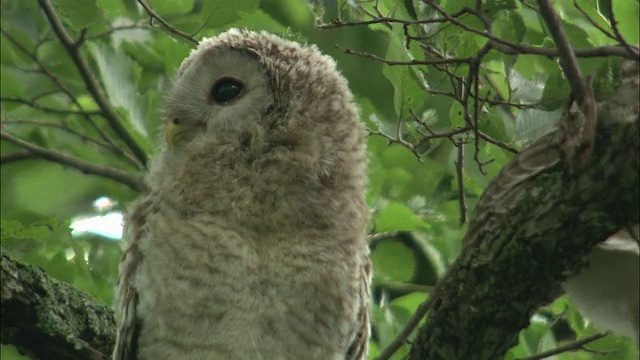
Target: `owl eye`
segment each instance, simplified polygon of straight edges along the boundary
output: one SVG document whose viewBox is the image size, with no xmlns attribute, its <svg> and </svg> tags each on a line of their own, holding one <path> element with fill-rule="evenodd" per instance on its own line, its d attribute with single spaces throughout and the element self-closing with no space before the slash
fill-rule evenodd
<svg viewBox="0 0 640 360">
<path fill-rule="evenodd" d="M 211 90 L 211 97 L 213 101 L 217 103 L 224 104 L 228 103 L 239 97 L 242 93 L 244 89 L 243 83 L 236 79 L 232 78 L 222 78 L 216 82 L 213 86 Z"/>
</svg>

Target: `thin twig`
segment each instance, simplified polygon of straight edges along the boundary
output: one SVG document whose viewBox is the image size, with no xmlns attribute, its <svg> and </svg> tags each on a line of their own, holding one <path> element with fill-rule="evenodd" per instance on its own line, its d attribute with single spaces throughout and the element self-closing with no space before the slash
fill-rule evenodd
<svg viewBox="0 0 640 360">
<path fill-rule="evenodd" d="M 12 102 L 24 104 L 29 106 L 35 109 L 47 112 L 60 114 L 73 115 L 97 115 L 101 113 L 98 111 L 93 111 L 73 110 L 52 108 L 47 106 L 41 105 L 33 101 L 27 99 L 2 97 L 0 101 L 8 102 Z"/>
<path fill-rule="evenodd" d="M 553 356 L 564 352 L 583 349 L 584 345 L 609 335 L 608 331 L 601 333 L 597 333 L 577 340 L 556 348 L 542 352 L 532 356 L 524 358 L 520 358 L 517 360 L 538 360 Z"/>
<path fill-rule="evenodd" d="M 124 171 L 106 166 L 95 164 L 58 151 L 44 148 L 18 138 L 5 132 L 0 133 L 1 138 L 36 154 L 47 160 L 71 167 L 87 174 L 91 174 L 114 180 L 128 186 L 135 191 L 142 193 L 147 191 L 147 188 L 143 181 L 140 177 Z"/>
<path fill-rule="evenodd" d="M 1 29 L 4 36 L 16 47 L 32 59 L 39 67 L 42 73 L 49 77 L 68 98 L 80 109 L 84 111 L 83 106 L 72 92 L 63 84 L 61 80 L 50 71 L 47 68 L 38 58 L 35 52 L 33 53 L 27 49 L 16 39 L 3 29 Z M 137 159 L 122 148 L 93 120 L 90 113 L 81 114 L 104 140 L 111 144 L 115 152 L 119 154 L 139 169 L 144 170 L 145 166 Z M 34 51 L 37 51 L 38 47 L 44 43 L 48 36 L 46 34 L 45 37 L 39 40 Z M 40 95 L 31 100 L 34 102 Z"/>
<path fill-rule="evenodd" d="M 577 0 L 573 0 L 573 4 L 576 9 L 589 21 L 589 23 L 601 32 L 606 36 L 610 38 L 610 39 L 617 40 L 616 37 L 607 30 L 601 26 L 578 4 Z"/>
<path fill-rule="evenodd" d="M 433 286 L 423 285 L 386 280 L 379 280 L 377 283 L 378 286 L 391 290 L 405 292 L 419 292 L 428 293 L 433 290 Z"/>
<path fill-rule="evenodd" d="M 427 24 L 436 23 L 442 23 L 447 21 L 446 19 L 438 18 L 429 19 L 421 20 L 408 20 L 396 18 L 388 17 L 374 17 L 374 14 L 367 14 L 375 18 L 373 18 L 370 20 L 347 22 L 337 19 L 331 21 L 330 23 L 317 26 L 320 29 L 328 29 L 340 27 L 347 27 L 376 24 L 382 23 L 385 24 L 398 23 L 406 26 Z"/>
<path fill-rule="evenodd" d="M 464 184 L 464 143 L 459 140 L 456 144 L 458 152 L 457 160 L 455 163 L 457 177 L 458 191 L 459 196 L 458 196 L 460 212 L 460 225 L 462 226 L 466 223 L 467 217 L 467 208 L 465 191 Z"/>
<path fill-rule="evenodd" d="M 375 360 L 388 360 L 405 344 L 409 336 L 431 308 L 439 297 L 435 296 L 429 296 L 424 302 L 420 304 L 407 322 L 405 326 L 397 335 L 394 339 L 380 354 Z M 454 272 L 450 269 L 444 275 L 436 284 L 432 289 L 430 293 L 432 295 L 440 293 L 440 288 L 447 282 L 449 275 Z"/>
<path fill-rule="evenodd" d="M 446 13 L 444 9 L 436 5 L 433 7 L 447 15 L 444 18 L 415 21 L 410 21 L 386 17 L 364 21 L 346 22 L 339 20 L 334 20 L 332 23 L 319 26 L 319 28 L 324 29 L 339 27 L 365 25 L 379 23 L 400 23 L 406 26 L 418 25 L 431 22 L 449 22 L 466 30 L 475 34 L 488 38 L 493 49 L 502 53 L 509 55 L 528 54 L 549 57 L 559 57 L 561 54 L 558 50 L 554 49 L 531 46 L 512 42 L 495 36 L 469 26 L 461 22 L 456 20 L 454 15 Z M 575 56 L 583 58 L 617 56 L 633 60 L 637 60 L 638 56 L 638 48 L 632 45 L 627 44 L 628 46 L 611 45 L 582 49 L 574 49 Z M 478 14 L 479 12 L 469 9 L 471 14 Z M 435 5 L 432 1 L 425 0 L 428 4 Z"/>
<path fill-rule="evenodd" d="M 621 34 L 618 27 L 618 21 L 616 20 L 612 5 L 612 1 L 607 1 L 609 2 L 604 2 L 608 12 L 610 16 L 610 25 L 614 33 L 616 40 L 625 48 L 634 55 L 636 62 L 638 59 L 639 53 L 637 47 L 632 47 Z"/>
<path fill-rule="evenodd" d="M 514 154 L 520 153 L 519 152 L 519 151 L 503 142 L 493 138 L 479 130 L 478 131 L 477 129 L 476 134 L 479 138 L 483 140 L 499 147 Z"/>
<path fill-rule="evenodd" d="M 367 58 L 381 62 L 391 66 L 402 65 L 408 66 L 417 65 L 430 65 L 445 64 L 464 63 L 468 63 L 470 59 L 464 58 L 456 58 L 437 60 L 415 60 L 415 59 L 408 61 L 398 61 L 386 59 L 370 53 L 357 51 L 352 49 L 345 48 L 335 44 L 336 48 L 337 48 L 347 54 L 354 55 Z"/>
<path fill-rule="evenodd" d="M 117 26 L 110 27 L 109 29 L 97 34 L 85 37 L 84 40 L 87 41 L 92 40 L 96 40 L 112 34 L 119 31 L 134 29 L 155 29 L 155 28 L 143 24 L 143 21 L 132 24 Z"/>
<path fill-rule="evenodd" d="M 414 145 L 406 141 L 400 136 L 394 137 L 383 132 L 378 130 L 367 129 L 368 135 L 375 135 L 380 136 L 387 140 L 387 144 L 398 144 L 404 147 L 414 154 L 419 162 L 423 163 L 424 161 L 416 149 Z"/>
<path fill-rule="evenodd" d="M 69 35 L 56 14 L 50 0 L 39 0 L 40 5 L 51 25 L 52 29 L 67 51 L 77 68 L 88 90 L 91 94 L 109 125 L 130 149 L 143 166 L 146 166 L 146 155 L 144 151 L 122 124 L 118 116 L 112 107 L 88 64 L 82 57 L 76 43 Z"/>
<path fill-rule="evenodd" d="M 145 10 L 151 19 L 155 19 L 159 22 L 170 32 L 191 42 L 198 45 L 198 41 L 188 34 L 183 32 L 172 25 L 162 18 L 143 0 L 136 0 Z"/>
<path fill-rule="evenodd" d="M 0 165 L 6 165 L 11 163 L 29 159 L 41 158 L 41 156 L 37 154 L 27 150 L 18 150 L 0 157 Z"/>
<path fill-rule="evenodd" d="M 558 50 L 547 48 L 543 48 L 503 41 L 502 43 L 492 42 L 493 49 L 507 55 L 517 55 L 521 54 L 538 55 L 553 58 L 561 56 Z M 603 57 L 617 56 L 626 58 L 628 59 L 637 60 L 637 56 L 624 47 L 616 45 L 604 45 L 604 46 L 582 49 L 575 49 L 573 50 L 576 57 L 584 58 Z M 635 50 L 637 53 L 637 48 Z"/>
<path fill-rule="evenodd" d="M 110 144 L 90 137 L 78 131 L 67 126 L 63 123 L 58 123 L 41 121 L 31 120 L 2 120 L 0 124 L 32 125 L 59 129 L 66 132 L 76 136 L 85 141 L 97 145 L 106 149 L 110 151 L 116 151 L 116 149 Z"/>
</svg>

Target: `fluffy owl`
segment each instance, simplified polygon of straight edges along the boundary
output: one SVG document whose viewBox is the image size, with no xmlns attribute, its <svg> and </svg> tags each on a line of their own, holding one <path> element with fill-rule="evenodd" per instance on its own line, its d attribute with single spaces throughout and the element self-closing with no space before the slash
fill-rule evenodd
<svg viewBox="0 0 640 360">
<path fill-rule="evenodd" d="M 369 214 L 365 203 L 366 161 L 363 127 L 345 79 L 337 72 L 335 62 L 313 46 L 303 46 L 269 34 L 233 29 L 213 38 L 203 40 L 181 65 L 166 99 L 165 136 L 159 154 L 152 160 L 147 180 L 151 192 L 130 206 L 125 226 L 125 244 L 116 296 L 118 337 L 113 359 L 308 359 L 337 360 L 367 358 L 370 267 L 365 226 Z"/>
</svg>

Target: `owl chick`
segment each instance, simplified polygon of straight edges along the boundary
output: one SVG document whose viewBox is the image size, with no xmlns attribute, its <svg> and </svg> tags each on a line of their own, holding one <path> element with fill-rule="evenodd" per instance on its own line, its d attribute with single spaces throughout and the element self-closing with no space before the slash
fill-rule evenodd
<svg viewBox="0 0 640 360">
<path fill-rule="evenodd" d="M 165 139 L 160 152 L 152 161 L 147 181 L 151 192 L 130 206 L 125 227 L 125 244 L 116 296 L 118 336 L 113 359 L 366 359 L 369 333 L 370 267 L 365 229 L 368 213 L 365 202 L 366 162 L 363 127 L 345 79 L 337 71 L 335 62 L 313 46 L 303 46 L 269 34 L 233 29 L 213 38 L 203 40 L 182 64 L 166 99 Z"/>
</svg>

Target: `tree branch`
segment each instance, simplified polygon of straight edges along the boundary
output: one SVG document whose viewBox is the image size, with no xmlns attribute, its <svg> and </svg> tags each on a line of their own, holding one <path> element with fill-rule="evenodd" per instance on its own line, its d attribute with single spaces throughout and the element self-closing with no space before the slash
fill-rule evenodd
<svg viewBox="0 0 640 360">
<path fill-rule="evenodd" d="M 53 108 L 39 104 L 36 102 L 31 100 L 19 98 L 1 97 L 0 101 L 7 102 L 11 102 L 23 104 L 33 108 L 34 109 L 52 113 L 68 115 L 96 115 L 101 112 L 95 111 L 72 110 L 64 109 L 59 109 Z"/>
<path fill-rule="evenodd" d="M 36 159 L 41 158 L 40 155 L 34 153 L 27 150 L 20 150 L 1 156 L 0 159 L 0 165 L 4 165 L 23 160 L 32 159 Z"/>
<path fill-rule="evenodd" d="M 57 16 L 50 1 L 51 0 L 39 0 L 40 5 L 50 23 L 52 28 L 72 59 L 85 83 L 87 89 L 93 97 L 109 125 L 131 150 L 137 159 L 144 165 L 146 165 L 146 155 L 143 149 L 140 147 L 122 124 L 118 116 L 113 109 L 102 89 L 86 61 L 82 57 L 76 43 L 69 35 Z"/>
<path fill-rule="evenodd" d="M 144 0 L 136 0 L 145 10 L 151 19 L 155 19 L 162 24 L 164 28 L 165 28 L 170 32 L 191 42 L 198 45 L 198 41 L 188 34 L 185 33 L 175 27 L 166 21 L 155 12 L 151 8 Z"/>
<path fill-rule="evenodd" d="M 432 305 L 425 323 L 418 332 L 411 350 L 410 359 L 462 359 L 475 360 L 501 358 L 517 341 L 519 331 L 528 325 L 530 317 L 537 308 L 555 298 L 560 283 L 578 271 L 591 248 L 630 223 L 636 223 L 640 217 L 640 186 L 638 98 L 638 77 L 623 84 L 612 99 L 600 106 L 594 151 L 584 170 L 579 173 L 570 173 L 561 153 L 561 147 L 568 136 L 562 128 L 541 138 L 520 152 L 489 185 L 476 207 L 465 238 L 463 250 L 447 274 L 436 286 L 428 300 Z"/>
<path fill-rule="evenodd" d="M 70 285 L 55 280 L 47 276 L 42 269 L 20 263 L 3 252 L 1 262 L 1 336 L 2 343 L 15 345 L 21 352 L 35 359 L 104 360 L 108 360 L 115 340 L 115 320 L 112 312 L 108 307 Z"/>
<path fill-rule="evenodd" d="M 553 356 L 564 352 L 576 350 L 583 349 L 585 345 L 589 343 L 602 338 L 608 335 L 607 331 L 602 333 L 597 333 L 571 342 L 562 346 L 547 351 L 541 352 L 535 355 L 529 357 L 518 359 L 519 360 L 538 360 Z"/>
<path fill-rule="evenodd" d="M 41 72 L 54 82 L 63 93 L 81 110 L 78 114 L 81 114 L 87 120 L 103 139 L 111 145 L 112 150 L 116 152 L 141 170 L 145 169 L 144 165 L 116 143 L 92 118 L 91 114 L 103 114 L 99 112 L 85 112 L 82 105 L 71 91 L 63 84 L 61 80 L 48 69 L 38 58 L 36 54 L 37 48 L 42 42 L 38 43 L 33 53 L 29 51 L 16 39 L 3 29 L 1 29 L 2 33 L 13 45 L 32 59 L 38 66 Z M 38 104 L 32 105 L 39 98 L 46 94 L 46 92 L 36 95 L 30 102 L 21 101 L 37 109 L 45 111 L 49 111 L 49 109 Z"/>
<path fill-rule="evenodd" d="M 583 108 L 585 101 L 590 97 L 590 93 L 587 89 L 584 79 L 575 55 L 568 38 L 563 28 L 558 15 L 553 8 L 549 0 L 538 0 L 541 14 L 555 43 L 560 55 L 560 65 L 571 87 L 574 97 Z"/>
<path fill-rule="evenodd" d="M 22 119 L 20 120 L 4 120 L 0 121 L 0 125 L 8 124 L 23 125 L 34 125 L 40 127 L 46 127 L 58 129 L 65 132 L 73 135 L 79 138 L 85 143 L 90 143 L 103 148 L 118 155 L 122 155 L 121 148 L 118 147 L 111 143 L 100 141 L 84 134 L 68 126 L 65 122 L 60 123 L 40 121 Z M 134 164 L 138 161 L 134 158 L 126 158 Z"/>
<path fill-rule="evenodd" d="M 28 150 L 48 160 L 77 169 L 84 173 L 91 174 L 114 180 L 128 186 L 136 192 L 146 192 L 147 188 L 142 179 L 132 174 L 113 168 L 88 162 L 58 151 L 43 148 L 13 136 L 3 131 L 0 135 L 2 139 Z"/>
</svg>

